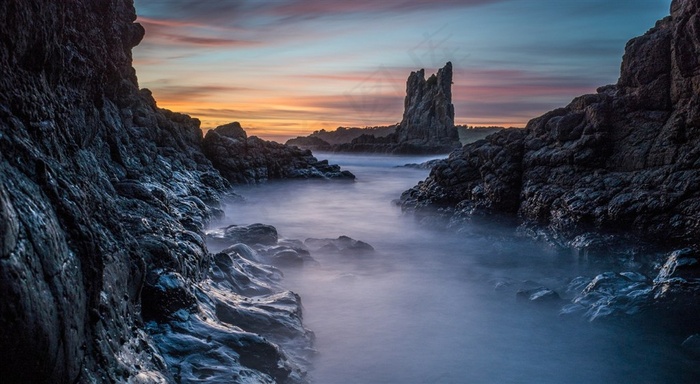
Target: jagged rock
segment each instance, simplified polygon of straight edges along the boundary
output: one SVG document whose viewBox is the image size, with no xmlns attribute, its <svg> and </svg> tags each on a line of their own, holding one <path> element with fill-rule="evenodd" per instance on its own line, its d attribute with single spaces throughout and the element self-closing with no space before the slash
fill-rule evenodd
<svg viewBox="0 0 700 384">
<path fill-rule="evenodd" d="M 632 233 L 661 242 L 682 243 L 697 239 L 700 233 L 700 127 L 700 63 L 696 54 L 700 41 L 695 31 L 700 27 L 698 1 L 676 0 L 672 4 L 672 14 L 642 36 L 631 40 L 627 45 L 618 84 L 598 88 L 598 93 L 575 98 L 568 106 L 554 110 L 530 121 L 524 129 L 509 129 L 501 131 L 452 153 L 447 160 L 435 166 L 427 179 L 402 195 L 403 209 L 426 214 L 435 207 L 464 216 L 485 212 L 518 215 L 524 224 L 547 227 L 561 236 L 570 238 L 592 229 Z"/>
<path fill-rule="evenodd" d="M 700 250 L 693 248 L 685 248 L 671 252 L 654 280 L 655 283 L 659 284 L 673 279 L 696 280 L 700 279 Z"/>
<path fill-rule="evenodd" d="M 202 144 L 204 152 L 225 178 L 232 183 L 254 183 L 272 179 L 303 178 L 321 178 L 354 179 L 354 175 L 348 171 L 342 171 L 338 165 L 330 165 L 327 160 L 317 160 L 309 150 L 302 150 L 298 148 L 260 139 L 255 136 L 248 138 L 238 123 L 233 123 L 221 126 L 207 132 Z"/>
<path fill-rule="evenodd" d="M 647 277 L 635 272 L 624 272 L 620 273 L 606 272 L 596 276 L 592 279 L 580 277 L 571 281 L 569 290 L 576 292 L 571 304 L 563 307 L 562 314 L 568 314 L 583 311 L 586 317 L 591 321 L 618 314 L 632 314 L 637 313 L 650 306 L 650 298 L 653 287 Z"/>
<path fill-rule="evenodd" d="M 185 311 L 189 313 L 194 313 L 197 308 L 197 302 L 188 285 L 184 278 L 176 272 L 160 270 L 156 270 L 151 272 L 147 278 L 143 288 L 141 296 L 142 300 L 142 314 L 145 320 L 155 320 L 160 322 L 164 322 L 175 318 L 178 311 Z"/>
<path fill-rule="evenodd" d="M 368 128 L 364 130 L 357 128 L 352 129 L 352 135 L 356 136 L 349 142 L 341 142 L 325 145 L 319 142 L 319 138 L 313 136 L 296 138 L 286 142 L 305 148 L 317 149 L 322 151 L 409 154 L 424 154 L 447 153 L 460 146 L 459 133 L 454 124 L 454 107 L 451 100 L 452 70 L 452 64 L 449 62 L 426 80 L 424 69 L 411 73 L 407 79 L 403 118 L 397 126 Z M 339 128 L 337 133 L 342 136 L 351 129 Z M 382 134 L 368 133 L 378 131 Z"/>
<path fill-rule="evenodd" d="M 61 383 L 171 382 L 208 379 L 212 382 L 232 382 L 236 373 L 255 382 L 300 381 L 301 373 L 272 342 L 219 321 L 209 296 L 196 285 L 208 283 L 207 276 L 214 264 L 203 240 L 203 227 L 221 212 L 219 201 L 229 186 L 202 151 L 202 133 L 197 119 L 158 108 L 148 89 L 139 91 L 130 50 L 144 37 L 131 1 L 87 0 L 60 1 L 38 0 L 0 1 L 0 137 L 0 375 L 3 382 Z M 238 283 L 258 272 L 250 263 L 239 262 Z M 221 129 L 228 135 L 237 134 L 234 126 Z M 234 263 L 227 271 L 230 282 Z M 144 317 L 150 322 L 144 333 Z"/>
<path fill-rule="evenodd" d="M 453 74 L 451 61 L 444 66 L 426 80 L 424 69 L 411 73 L 407 81 L 403 118 L 396 131 L 397 141 L 400 144 L 424 147 L 444 147 L 449 151 L 460 145 L 457 130 L 454 125 L 454 107 L 452 103 L 451 87 Z"/>
</svg>

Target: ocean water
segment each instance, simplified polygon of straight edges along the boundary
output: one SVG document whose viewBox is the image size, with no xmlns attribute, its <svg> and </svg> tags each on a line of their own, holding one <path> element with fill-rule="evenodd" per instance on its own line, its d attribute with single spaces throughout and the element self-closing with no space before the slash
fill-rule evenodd
<svg viewBox="0 0 700 384">
<path fill-rule="evenodd" d="M 582 276 L 590 278 L 603 271 L 622 272 L 621 267 L 584 259 L 572 253 L 516 236 L 512 228 L 473 225 L 458 233 L 419 223 L 391 202 L 405 190 L 426 177 L 429 171 L 396 166 L 425 161 L 430 158 L 346 155 L 320 155 L 356 174 L 356 182 L 287 181 L 235 188 L 247 201 L 243 204 L 230 204 L 226 210 L 227 219 L 218 224 L 249 224 L 259 222 L 275 226 L 282 237 L 293 239 L 349 237 L 369 243 L 376 249 L 373 255 L 347 255 L 312 253 L 318 264 L 285 269 L 284 287 L 302 295 L 305 326 L 315 332 L 317 353 L 308 376 L 313 383 L 687 383 L 700 381 L 697 360 L 680 346 L 685 337 L 659 319 L 644 315 L 589 321 L 581 312 L 563 316 L 560 311 L 573 294 L 563 290 L 572 279 Z M 516 299 L 518 289 L 539 286 L 555 289 L 564 299 L 555 303 L 534 303 Z"/>
</svg>

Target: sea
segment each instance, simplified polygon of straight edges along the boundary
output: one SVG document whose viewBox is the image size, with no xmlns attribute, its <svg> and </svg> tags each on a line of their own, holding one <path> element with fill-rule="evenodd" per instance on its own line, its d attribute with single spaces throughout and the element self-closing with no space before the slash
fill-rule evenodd
<svg viewBox="0 0 700 384">
<path fill-rule="evenodd" d="M 304 325 L 315 333 L 315 353 L 307 378 L 313 383 L 648 383 L 700 383 L 699 358 L 680 345 L 688 335 L 677 331 L 660 317 L 643 312 L 592 319 L 582 311 L 563 311 L 582 288 L 570 282 L 591 280 L 600 273 L 632 270 L 634 265 L 595 259 L 521 235 L 511 224 L 466 223 L 458 228 L 448 228 L 436 221 L 421 221 L 401 211 L 395 202 L 402 192 L 428 176 L 429 170 L 403 166 L 428 161 L 435 157 L 319 154 L 355 174 L 356 181 L 299 180 L 272 182 L 234 188 L 246 201 L 226 206 L 226 224 L 264 223 L 275 226 L 282 238 L 304 240 L 309 238 L 332 239 L 345 236 L 371 244 L 375 251 L 370 254 L 311 253 L 316 262 L 284 269 L 283 287 L 302 295 Z M 559 299 L 541 302 L 525 299 L 517 292 L 535 287 L 546 287 L 556 292 Z"/>
</svg>

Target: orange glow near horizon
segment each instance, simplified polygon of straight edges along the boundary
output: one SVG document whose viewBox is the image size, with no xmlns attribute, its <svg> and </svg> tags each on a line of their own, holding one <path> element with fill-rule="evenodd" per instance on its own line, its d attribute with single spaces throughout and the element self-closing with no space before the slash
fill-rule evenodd
<svg viewBox="0 0 700 384">
<path fill-rule="evenodd" d="M 147 30 L 144 39 L 132 52 L 140 86 L 151 90 L 159 106 L 200 119 L 203 131 L 237 120 L 249 134 L 276 141 L 307 135 L 319 129 L 333 130 L 339 126 L 356 127 L 393 125 L 402 119 L 406 79 L 411 72 L 423 68 L 427 77 L 450 61 L 454 69 L 452 97 L 456 125 L 523 127 L 529 120 L 555 108 L 565 105 L 578 95 L 595 92 L 596 87 L 616 82 L 625 41 L 646 31 L 656 20 L 667 15 L 670 0 L 639 2 L 616 2 L 601 7 L 601 0 L 583 0 L 579 2 L 558 2 L 556 7 L 544 6 L 536 1 L 515 2 L 498 0 L 442 1 L 392 2 L 303 1 L 281 2 L 179 2 L 136 0 L 137 20 Z"/>
</svg>

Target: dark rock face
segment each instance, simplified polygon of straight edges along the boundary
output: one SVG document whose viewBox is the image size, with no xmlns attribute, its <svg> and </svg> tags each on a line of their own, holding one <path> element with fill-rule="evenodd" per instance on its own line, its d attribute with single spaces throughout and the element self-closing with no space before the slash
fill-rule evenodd
<svg viewBox="0 0 700 384">
<path fill-rule="evenodd" d="M 447 208 L 457 217 L 469 217 L 481 213 L 505 213 L 519 216 L 523 223 L 546 227 L 568 239 L 591 229 L 630 232 L 662 242 L 694 242 L 700 234 L 700 116 L 699 80 L 700 63 L 697 57 L 700 40 L 695 32 L 700 26 L 698 1 L 677 0 L 672 3 L 672 15 L 660 21 L 643 36 L 633 39 L 627 44 L 618 84 L 600 87 L 597 94 L 579 96 L 567 106 L 547 113 L 530 121 L 524 130 L 504 130 L 452 153 L 447 160 L 438 164 L 426 180 L 402 195 L 403 209 L 421 212 L 429 206 Z"/>
<path fill-rule="evenodd" d="M 257 382 L 270 382 L 274 378 L 295 382 L 300 377 L 293 363 L 272 343 L 216 318 L 214 299 L 198 287 L 215 283 L 228 290 L 224 274 L 218 282 L 207 278 L 213 260 L 204 243 L 203 227 L 220 213 L 219 198 L 230 186 L 201 151 L 202 135 L 198 120 L 158 108 L 147 89 L 139 92 L 130 52 L 144 34 L 130 1 L 100 0 L 49 1 L 45 0 L 14 0 L 0 3 L 0 194 L 0 376 L 4 382 L 60 383 L 119 382 L 168 382 L 205 377 L 212 382 L 230 382 L 235 371 Z M 170 369 L 183 359 L 190 363 L 182 367 L 196 371 L 189 377 Z M 219 362 L 209 373 L 194 369 Z M 237 131 L 230 127 L 222 130 L 227 134 Z"/>
<path fill-rule="evenodd" d="M 341 171 L 339 166 L 329 164 L 327 160 L 318 161 L 309 150 L 302 150 L 296 147 L 265 141 L 256 137 L 248 138 L 238 122 L 236 122 L 208 131 L 203 141 L 202 146 L 205 154 L 226 179 L 232 183 L 241 183 L 246 184 L 275 179 L 323 178 L 354 179 L 354 175 L 348 171 Z"/>
<path fill-rule="evenodd" d="M 317 137 L 311 136 L 304 137 L 300 136 L 289 140 L 284 144 L 290 146 L 295 146 L 303 149 L 307 149 L 313 151 L 321 151 L 323 152 L 332 150 L 331 144 Z"/>
<path fill-rule="evenodd" d="M 458 133 L 454 125 L 454 107 L 451 101 L 452 97 L 451 90 L 453 73 L 452 64 L 449 62 L 426 80 L 423 69 L 411 73 L 407 81 L 403 118 L 396 132 L 398 143 L 430 147 L 438 147 L 443 146 L 449 149 L 454 149 L 459 143 Z"/>
</svg>

